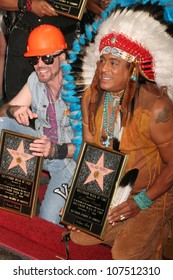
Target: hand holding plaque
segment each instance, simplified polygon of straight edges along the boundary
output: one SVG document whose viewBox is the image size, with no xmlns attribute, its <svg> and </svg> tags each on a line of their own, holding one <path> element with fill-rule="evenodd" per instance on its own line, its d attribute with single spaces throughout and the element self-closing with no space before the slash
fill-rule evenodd
<svg viewBox="0 0 173 280">
<path fill-rule="evenodd" d="M 108 149 L 85 143 L 82 149 L 79 160 L 73 179 L 67 202 L 66 202 L 62 217 L 61 222 L 67 225 L 71 225 L 99 238 L 103 239 L 107 224 L 107 215 L 111 204 L 112 198 L 119 184 L 119 182 L 122 177 L 127 160 L 127 156 L 121 153 Z"/>
</svg>

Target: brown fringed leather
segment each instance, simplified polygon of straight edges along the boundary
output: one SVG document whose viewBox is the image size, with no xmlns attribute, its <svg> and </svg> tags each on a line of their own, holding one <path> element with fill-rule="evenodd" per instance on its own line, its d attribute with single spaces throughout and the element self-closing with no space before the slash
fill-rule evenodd
<svg viewBox="0 0 173 280">
<path fill-rule="evenodd" d="M 138 63 L 131 63 L 130 66 L 129 76 L 126 87 L 123 98 L 121 108 L 123 113 L 122 116 L 122 126 L 125 126 L 127 122 L 128 116 L 129 111 L 130 113 L 130 105 L 135 93 L 138 82 L 139 72 L 139 68 Z M 134 75 L 135 74 L 136 78 L 135 82 L 132 78 L 132 75 Z"/>
<path fill-rule="evenodd" d="M 100 87 L 99 86 L 99 75 L 98 70 L 99 62 L 97 62 L 97 68 L 95 72 L 95 74 L 91 85 L 91 89 L 92 95 L 91 93 L 91 98 L 89 106 L 89 129 L 92 135 L 96 134 L 95 133 L 95 115 L 97 110 L 99 98 Z"/>
</svg>

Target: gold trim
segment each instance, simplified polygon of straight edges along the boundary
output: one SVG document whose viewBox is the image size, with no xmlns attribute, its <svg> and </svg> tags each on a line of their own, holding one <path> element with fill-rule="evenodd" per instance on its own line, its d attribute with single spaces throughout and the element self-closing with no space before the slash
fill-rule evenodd
<svg viewBox="0 0 173 280">
<path fill-rule="evenodd" d="M 107 216 L 111 205 L 112 199 L 125 170 L 124 170 L 127 162 L 128 156 L 122 153 L 118 152 L 92 144 L 85 142 L 83 145 L 71 185 L 70 191 L 62 214 L 61 221 L 64 224 L 73 226 L 87 233 L 103 240 L 107 226 Z M 86 166 L 86 162 L 91 166 L 95 166 L 95 171 L 93 169 L 94 179 L 90 179 L 87 183 L 86 181 L 92 172 Z M 101 176 L 101 172 L 104 179 L 100 186 L 97 180 Z M 105 166 L 105 162 L 109 163 L 109 165 Z M 102 157 L 103 162 L 99 161 Z M 94 172 L 98 170 L 97 174 Z M 106 174 L 103 173 L 103 169 L 104 171 Z"/>
<path fill-rule="evenodd" d="M 52 6 L 55 10 L 57 14 L 60 14 L 77 20 L 81 20 L 86 9 L 87 0 L 78 0 L 77 2 L 72 0 L 66 2 L 66 0 L 48 0 L 48 3 L 52 5 Z M 75 6 L 79 5 L 78 6 L 78 7 Z"/>
<path fill-rule="evenodd" d="M 43 157 L 35 157 L 37 156 L 30 157 L 32 154 L 29 149 L 29 145 L 36 137 L 29 136 L 24 134 L 18 133 L 3 129 L 1 133 L 0 152 L 0 177 L 1 181 L 0 190 L 0 208 L 9 211 L 26 216 L 33 217 L 36 213 L 36 209 L 38 198 L 40 178 L 42 173 Z M 15 163 L 15 165 L 10 168 L 9 167 L 14 159 L 14 156 L 10 155 L 8 150 L 15 151 L 16 156 L 21 157 L 21 161 Z M 19 147 L 23 142 L 23 148 L 20 156 Z M 22 162 L 26 162 L 23 168 Z M 26 159 L 22 161 L 22 157 Z M 19 152 L 19 156 L 17 154 Z M 13 157 L 13 159 L 10 158 Z"/>
</svg>

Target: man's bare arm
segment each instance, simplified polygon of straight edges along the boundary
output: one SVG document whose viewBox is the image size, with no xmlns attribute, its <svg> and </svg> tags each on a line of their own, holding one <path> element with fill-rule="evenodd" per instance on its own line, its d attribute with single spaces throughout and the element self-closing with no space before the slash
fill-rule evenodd
<svg viewBox="0 0 173 280">
<path fill-rule="evenodd" d="M 32 98 L 30 90 L 27 84 L 25 84 L 21 91 L 8 103 L 4 104 L 0 109 L 0 117 L 5 116 L 7 116 L 7 109 L 9 109 L 9 115 L 11 112 L 12 116 L 10 117 L 12 117 L 14 112 L 19 108 L 24 106 L 26 107 L 30 107 L 31 105 Z"/>
<path fill-rule="evenodd" d="M 0 9 L 11 11 L 18 11 L 18 0 L 1 0 L 0 3 Z"/>
</svg>

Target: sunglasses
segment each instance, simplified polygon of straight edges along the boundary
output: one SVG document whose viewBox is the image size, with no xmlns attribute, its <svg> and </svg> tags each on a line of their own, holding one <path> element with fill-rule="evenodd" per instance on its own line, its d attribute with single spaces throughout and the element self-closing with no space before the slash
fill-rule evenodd
<svg viewBox="0 0 173 280">
<path fill-rule="evenodd" d="M 37 65 L 39 61 L 40 57 L 41 59 L 46 65 L 50 65 L 54 63 L 54 58 L 55 58 L 61 55 L 64 51 L 61 51 L 60 53 L 53 55 L 37 56 L 30 57 L 28 58 L 29 62 L 33 65 Z"/>
</svg>

